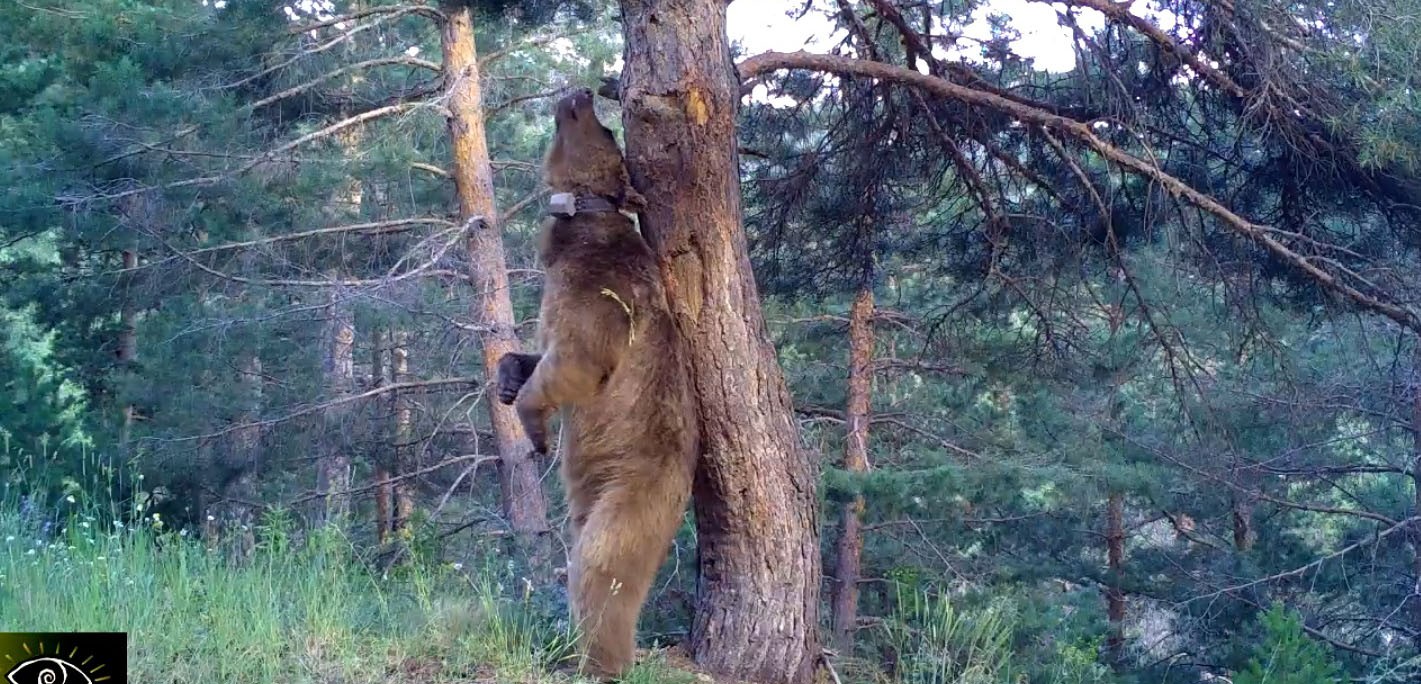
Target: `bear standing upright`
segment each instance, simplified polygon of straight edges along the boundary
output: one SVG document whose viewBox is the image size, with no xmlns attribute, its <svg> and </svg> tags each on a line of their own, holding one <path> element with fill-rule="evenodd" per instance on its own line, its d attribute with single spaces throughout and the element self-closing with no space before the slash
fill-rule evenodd
<svg viewBox="0 0 1421 684">
<path fill-rule="evenodd" d="M 637 620 L 657 570 L 664 561 L 689 501 L 699 442 L 687 359 L 669 310 L 655 254 L 624 211 L 636 212 L 645 201 L 631 186 L 622 153 L 611 131 L 596 118 L 591 90 L 579 89 L 557 101 L 556 130 L 544 164 L 545 179 L 553 192 L 550 215 L 541 235 L 540 259 L 546 272 L 538 335 L 541 354 L 508 353 L 498 362 L 499 401 L 514 405 L 535 450 L 547 453 L 547 420 L 556 408 L 562 415 L 561 474 L 568 499 L 571 545 L 568 567 L 569 594 L 586 672 L 603 677 L 620 677 L 633 663 Z"/>
</svg>

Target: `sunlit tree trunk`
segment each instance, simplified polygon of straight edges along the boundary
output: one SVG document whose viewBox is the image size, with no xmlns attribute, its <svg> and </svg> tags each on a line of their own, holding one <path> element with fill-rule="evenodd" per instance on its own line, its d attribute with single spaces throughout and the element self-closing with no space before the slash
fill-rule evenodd
<svg viewBox="0 0 1421 684">
<path fill-rule="evenodd" d="M 699 545 L 698 603 L 690 637 L 693 657 L 702 667 L 723 676 L 757 682 L 809 682 L 819 657 L 819 587 L 821 578 L 816 465 L 799 443 L 788 392 L 763 320 L 757 287 L 751 274 L 741 216 L 735 120 L 740 88 L 728 54 L 724 0 L 622 0 L 626 60 L 620 90 L 629 163 L 635 184 L 650 202 L 640 224 L 660 257 L 670 304 L 688 348 L 700 417 L 702 456 L 693 493 Z"/>
<path fill-rule="evenodd" d="M 505 353 L 519 351 L 494 191 L 482 109 L 478 66 L 471 11 L 467 2 L 446 2 L 442 7 L 448 18 L 443 26 L 442 43 L 447 94 L 448 124 L 453 149 L 452 172 L 458 197 L 461 220 L 468 229 L 469 272 L 474 289 L 474 319 L 480 325 L 485 377 L 491 381 L 496 375 L 497 362 Z M 490 393 L 485 397 L 499 455 L 499 474 L 504 515 L 536 565 L 544 565 L 551 550 L 546 502 L 530 445 L 512 408 L 498 403 Z"/>
<path fill-rule="evenodd" d="M 413 469 L 413 415 L 412 402 L 408 395 L 396 393 L 393 398 L 394 407 L 393 418 L 393 466 L 390 474 L 397 478 L 405 476 Z M 397 532 L 405 527 L 413 514 L 414 506 L 410 482 L 401 479 L 391 484 L 393 507 L 391 524 L 392 530 Z M 408 332 L 396 331 L 391 338 L 391 375 L 395 383 L 408 383 L 412 379 L 409 358 Z"/>
<path fill-rule="evenodd" d="M 851 309 L 849 322 L 850 362 L 845 414 L 846 440 L 843 468 L 850 473 L 863 473 L 869 471 L 868 440 L 872 386 L 875 333 L 873 328 L 874 300 L 871 284 L 864 284 L 856 296 Z M 833 631 L 839 648 L 846 654 L 852 649 L 858 616 L 858 583 L 861 575 L 862 535 L 862 517 L 865 506 L 864 498 L 860 493 L 842 507 L 840 533 L 836 547 L 833 603 Z"/>
</svg>

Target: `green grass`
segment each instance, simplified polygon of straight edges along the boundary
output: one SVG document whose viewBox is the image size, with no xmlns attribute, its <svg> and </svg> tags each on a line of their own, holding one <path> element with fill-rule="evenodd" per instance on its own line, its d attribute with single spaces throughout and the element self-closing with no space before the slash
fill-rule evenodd
<svg viewBox="0 0 1421 684">
<path fill-rule="evenodd" d="M 266 683 L 340 683 L 572 682 L 553 670 L 570 652 L 571 637 L 535 607 L 528 592 L 508 589 L 522 584 L 502 581 L 492 569 L 467 570 L 447 563 L 414 561 L 385 576 L 362 563 L 357 552 L 337 534 L 322 534 L 296 544 L 280 524 L 256 529 L 257 548 L 240 562 L 183 534 L 167 531 L 150 519 L 142 530 L 101 524 L 96 517 L 76 515 L 57 536 L 42 537 L 21 522 L 13 506 L 0 507 L 0 610 L 7 630 L 37 631 L 112 630 L 129 632 L 130 681 L 160 684 L 171 682 Z M 636 684 L 688 681 L 654 656 L 627 678 Z"/>
</svg>

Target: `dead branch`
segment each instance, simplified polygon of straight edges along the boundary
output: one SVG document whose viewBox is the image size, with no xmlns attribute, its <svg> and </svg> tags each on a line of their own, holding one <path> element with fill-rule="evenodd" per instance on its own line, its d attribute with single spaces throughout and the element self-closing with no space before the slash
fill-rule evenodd
<svg viewBox="0 0 1421 684">
<path fill-rule="evenodd" d="M 342 23 L 352 22 L 369 16 L 395 14 L 421 14 L 441 22 L 446 19 L 445 15 L 434 7 L 426 5 L 395 5 L 370 8 L 329 18 L 313 24 L 305 24 L 289 29 L 290 34 L 297 35 Z"/>
<path fill-rule="evenodd" d="M 202 187 L 212 185 L 247 172 L 268 160 L 312 141 L 328 137 L 345 129 L 384 117 L 406 112 L 429 105 L 422 103 L 399 103 L 370 110 L 334 123 L 326 127 L 283 144 L 255 158 L 232 171 L 216 175 L 189 179 L 153 186 L 143 186 L 120 192 L 92 197 L 57 197 L 61 203 L 77 203 L 94 199 L 112 201 L 155 191 L 188 187 Z"/>
<path fill-rule="evenodd" d="M 447 170 L 441 167 L 431 164 L 420 162 L 410 162 L 411 168 L 424 171 L 445 178 L 451 178 L 452 174 Z"/>
<path fill-rule="evenodd" d="M 222 87 L 225 89 L 236 89 L 254 82 L 287 67 L 303 58 L 322 53 L 331 49 L 350 39 L 359 33 L 372 29 L 401 16 L 416 13 L 421 7 L 405 6 L 401 8 L 391 8 L 390 12 L 381 13 L 373 22 L 356 26 L 344 31 L 334 38 L 310 48 L 300 50 L 290 58 L 233 83 Z M 298 33 L 305 33 L 311 29 L 303 29 Z"/>
<path fill-rule="evenodd" d="M 1254 580 L 1226 587 L 1198 596 L 1185 599 L 1181 603 L 1186 604 L 1215 598 L 1226 595 L 1233 595 L 1253 587 L 1303 575 L 1322 566 L 1329 561 L 1340 558 L 1356 550 L 1379 543 L 1383 539 L 1396 533 L 1405 531 L 1413 524 L 1421 521 L 1421 516 L 1414 516 L 1396 522 L 1389 527 L 1366 538 L 1357 541 L 1311 562 L 1288 571 L 1280 572 Z"/>
<path fill-rule="evenodd" d="M 430 61 L 404 55 L 398 55 L 367 60 L 339 68 L 325 73 L 315 78 L 259 100 L 246 106 L 246 110 L 256 110 L 282 100 L 298 95 L 311 89 L 320 84 L 342 75 L 352 72 L 381 66 L 394 65 L 411 66 L 431 70 L 437 73 L 442 73 L 442 66 Z"/>
<path fill-rule="evenodd" d="M 337 406 L 361 401 L 386 394 L 417 390 L 429 390 L 454 386 L 471 386 L 479 384 L 483 379 L 475 377 L 455 377 L 457 378 L 437 379 L 386 384 L 360 393 L 341 397 L 290 412 L 278 417 L 264 420 L 234 423 L 222 429 L 208 433 L 163 439 L 163 441 L 176 443 L 209 440 L 239 431 L 260 428 L 267 428 L 305 416 L 323 412 Z"/>
<path fill-rule="evenodd" d="M 364 235 L 377 235 L 404 232 L 409 226 L 424 225 L 433 225 L 449 228 L 456 226 L 452 221 L 428 217 L 418 217 L 329 227 L 253 240 L 219 245 L 182 252 L 187 256 L 191 257 L 205 254 L 242 249 L 327 235 L 349 233 L 358 233 Z M 148 263 L 131 269 L 120 269 L 114 273 L 123 273 L 146 269 L 179 257 L 175 256 L 166 259 Z"/>
</svg>

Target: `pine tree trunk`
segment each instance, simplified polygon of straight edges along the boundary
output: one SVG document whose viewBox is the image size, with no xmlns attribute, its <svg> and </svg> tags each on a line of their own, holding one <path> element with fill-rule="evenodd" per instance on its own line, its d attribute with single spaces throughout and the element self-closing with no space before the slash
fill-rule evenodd
<svg viewBox="0 0 1421 684">
<path fill-rule="evenodd" d="M 519 351 L 494 191 L 482 109 L 478 66 L 471 11 L 467 3 L 446 2 L 442 8 L 448 17 L 443 27 L 442 41 L 449 116 L 448 123 L 453 149 L 452 170 L 457 192 L 461 219 L 469 229 L 467 245 L 475 301 L 473 318 L 480 324 L 485 376 L 490 382 L 496 377 L 497 362 L 505 353 Z M 530 445 L 512 408 L 493 400 L 491 392 L 485 397 L 500 459 L 498 469 L 504 515 L 536 567 L 546 565 L 551 549 L 546 501 Z"/>
<path fill-rule="evenodd" d="M 135 294 L 131 291 L 133 274 L 138 262 L 136 252 L 132 250 L 123 250 L 121 256 L 126 285 L 120 312 L 120 328 L 116 358 L 121 368 L 126 371 L 137 361 L 137 343 Z M 126 456 L 136 415 L 136 408 L 131 404 L 125 404 L 121 410 L 119 440 L 119 451 Z"/>
<path fill-rule="evenodd" d="M 1231 503 L 1232 515 L 1233 537 L 1236 551 L 1245 553 L 1251 551 L 1256 540 L 1256 533 L 1253 526 L 1253 501 L 1246 493 L 1236 492 Z"/>
<path fill-rule="evenodd" d="M 701 424 L 702 456 L 693 493 L 699 545 L 698 606 L 691 631 L 691 651 L 696 662 L 713 673 L 741 680 L 798 684 L 810 680 L 820 655 L 818 628 L 820 560 L 816 465 L 800 446 L 789 395 L 765 326 L 742 229 L 735 120 L 740 88 L 728 54 L 724 0 L 622 0 L 626 58 L 621 91 L 629 166 L 636 186 L 649 200 L 640 225 L 660 257 L 670 304 L 688 348 Z"/>
<path fill-rule="evenodd" d="M 415 469 L 412 459 L 413 448 L 413 410 L 411 398 L 398 393 L 394 397 L 393 463 L 390 474 L 398 478 Z M 414 511 L 414 504 L 409 481 L 400 480 L 390 484 L 394 507 L 392 512 L 391 529 L 397 532 L 406 526 Z M 409 382 L 412 378 L 409 361 L 408 332 L 398 331 L 392 335 L 391 364 L 391 375 L 395 383 Z"/>
<path fill-rule="evenodd" d="M 322 508 L 316 516 L 319 523 L 345 525 L 350 515 L 353 472 L 351 432 L 354 428 L 352 408 L 347 402 L 328 407 L 323 413 L 324 431 L 322 439 L 323 452 L 317 462 L 317 491 L 322 494 Z M 342 288 L 335 285 L 345 274 L 343 259 L 337 257 L 327 274 L 329 282 L 323 371 L 327 401 L 339 400 L 354 392 L 356 384 L 354 354 L 356 334 L 353 309 L 343 296 Z M 364 186 L 361 178 L 351 175 L 326 208 L 327 213 L 339 219 L 358 219 L 362 213 Z M 336 138 L 348 159 L 354 159 L 359 155 L 364 139 L 364 127 L 352 126 L 338 132 Z M 357 71 L 346 76 L 341 86 L 348 103 L 355 102 L 355 92 L 363 76 Z M 346 59 L 354 59 L 354 44 L 348 41 L 342 48 Z M 340 117 L 352 116 L 351 105 L 340 106 Z M 351 4 L 354 11 L 363 9 L 364 2 L 357 0 Z"/>
<path fill-rule="evenodd" d="M 393 530 L 392 517 L 393 495 L 393 485 L 389 482 L 391 474 L 391 466 L 394 461 L 393 448 L 387 449 L 377 447 L 373 461 L 372 483 L 376 508 L 376 535 L 378 543 L 383 544 L 389 541 L 390 534 Z M 371 332 L 371 389 L 376 389 L 386 386 L 390 381 L 387 376 L 388 370 L 385 361 L 387 338 L 384 330 L 377 328 Z M 377 418 L 386 415 L 382 408 L 387 404 L 394 404 L 381 395 L 372 402 L 372 412 Z"/>
<path fill-rule="evenodd" d="M 351 459 L 348 449 L 348 435 L 351 428 L 349 404 L 339 403 L 327 407 L 323 413 L 323 437 L 317 467 L 317 490 L 322 496 L 323 509 L 316 513 L 317 522 L 341 524 L 349 515 L 349 492 L 351 488 Z M 323 371 L 327 401 L 349 396 L 354 387 L 354 342 L 356 333 L 353 315 L 349 303 L 343 300 L 340 287 L 329 287 L 324 342 Z"/>
<path fill-rule="evenodd" d="M 869 471 L 868 438 L 873 372 L 874 344 L 874 300 L 871 286 L 866 284 L 860 290 L 853 303 L 849 320 L 850 367 L 845 415 L 846 423 L 846 446 L 843 468 L 850 473 L 863 473 Z M 862 494 L 842 506 L 840 534 L 836 547 L 835 588 L 833 598 L 833 632 L 841 653 L 847 655 L 852 651 L 858 616 L 858 584 L 861 574 L 862 535 L 861 528 L 865 502 Z"/>
<path fill-rule="evenodd" d="M 263 400 L 263 366 L 259 356 L 253 352 L 244 362 L 235 381 L 242 390 L 242 411 L 236 418 L 238 427 L 219 444 L 204 439 L 199 462 L 217 478 L 204 478 L 214 486 L 217 501 L 201 509 L 205 515 L 202 525 L 203 538 L 209 548 L 225 547 L 236 559 L 245 556 L 254 546 L 255 512 L 251 504 L 258 498 L 256 484 L 259 474 L 261 455 L 260 447 L 262 431 L 260 424 L 260 416 Z M 209 371 L 203 371 L 203 380 L 208 383 L 216 377 Z"/>
<path fill-rule="evenodd" d="M 1126 611 L 1125 597 L 1121 586 L 1123 569 L 1125 533 L 1123 523 L 1123 496 L 1118 493 L 1111 493 L 1108 498 L 1106 516 L 1106 536 L 1109 583 L 1106 589 L 1106 609 L 1109 628 L 1106 645 L 1107 656 L 1115 663 L 1122 661 L 1124 641 L 1124 622 Z"/>
<path fill-rule="evenodd" d="M 234 554 L 244 558 L 255 546 L 256 512 L 249 503 L 257 500 L 257 484 L 262 462 L 261 444 L 262 430 L 260 422 L 262 406 L 264 401 L 263 378 L 263 366 L 260 356 L 254 352 L 247 358 L 239 379 L 246 405 L 240 419 L 242 427 L 234 433 L 234 448 L 240 471 L 228 484 L 224 497 L 228 500 L 224 513 L 226 536 Z"/>
<path fill-rule="evenodd" d="M 1413 452 L 1411 468 L 1413 491 L 1413 508 L 1412 515 L 1421 515 L 1421 349 L 1415 354 L 1416 362 L 1411 411 L 1411 427 L 1413 442 Z M 1417 635 L 1413 640 L 1421 649 L 1421 596 L 1421 555 L 1421 522 L 1412 523 L 1411 531 L 1413 558 L 1413 569 L 1411 605 L 1412 625 Z"/>
</svg>

